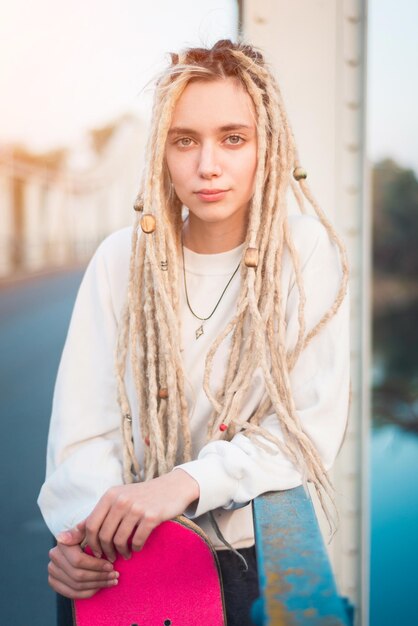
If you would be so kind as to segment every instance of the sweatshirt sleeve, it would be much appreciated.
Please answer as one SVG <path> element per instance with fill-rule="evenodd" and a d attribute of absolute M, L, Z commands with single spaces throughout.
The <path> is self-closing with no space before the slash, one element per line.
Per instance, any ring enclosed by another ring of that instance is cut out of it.
<path fill-rule="evenodd" d="M 108 237 L 99 245 L 86 270 L 79 288 L 58 370 L 53 397 L 47 449 L 46 478 L 38 498 L 38 504 L 47 525 L 55 536 L 61 531 L 75 525 L 89 514 L 105 491 L 110 487 L 123 482 L 121 462 L 122 455 L 119 430 L 120 416 L 117 400 L 113 358 L 117 324 L 111 293 L 105 253 L 112 240 Z"/>
<path fill-rule="evenodd" d="M 327 472 L 332 466 L 344 439 L 348 415 L 350 378 L 349 311 L 349 288 L 336 314 L 325 324 L 300 355 L 290 375 L 292 393 L 303 430 L 310 437 L 317 449 Z M 271 454 L 242 434 L 238 433 L 229 441 L 216 441 L 206 444 L 201 450 L 197 459 L 177 466 L 190 474 L 200 485 L 200 498 L 185 511 L 188 517 L 195 518 L 217 507 L 228 509 L 240 508 L 259 495 L 268 491 L 291 489 L 303 483 L 300 473 L 289 459 L 275 447 L 276 454 Z M 310 246 L 305 240 L 302 273 L 306 296 L 305 310 L 306 332 L 313 328 L 332 304 L 337 294 L 342 276 L 338 252 L 321 223 L 310 224 L 317 237 L 310 236 Z M 297 341 L 299 292 L 293 276 L 290 281 L 286 309 L 286 350 L 293 348 Z M 271 413 L 264 418 L 261 425 L 283 441 L 283 435 L 276 413 Z M 265 444 L 272 449 L 272 444 L 264 439 Z"/>

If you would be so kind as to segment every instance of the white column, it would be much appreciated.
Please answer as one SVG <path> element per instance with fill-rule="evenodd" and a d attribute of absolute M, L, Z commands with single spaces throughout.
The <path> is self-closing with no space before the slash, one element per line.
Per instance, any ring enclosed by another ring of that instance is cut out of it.
<path fill-rule="evenodd" d="M 369 498 L 368 453 L 370 422 L 369 364 L 370 360 L 370 215 L 369 185 L 366 166 L 365 123 L 366 104 L 365 100 L 367 0 L 243 0 L 243 30 L 246 40 L 261 48 L 276 74 L 294 133 L 302 165 L 307 171 L 310 188 L 322 208 L 333 222 L 347 246 L 350 266 L 351 320 L 351 364 L 352 398 L 347 435 L 330 476 L 335 486 L 341 519 L 340 529 L 328 549 L 340 594 L 347 596 L 356 607 L 355 625 L 368 625 L 369 569 Z M 314 503 L 323 535 L 327 537 L 327 525 L 314 493 Z"/>
<path fill-rule="evenodd" d="M 28 271 L 34 271 L 44 266 L 46 261 L 44 242 L 45 238 L 42 201 L 43 194 L 42 189 L 43 184 L 41 180 L 34 177 L 32 179 L 28 178 L 25 184 L 24 195 L 24 247 L 25 269 Z"/>
<path fill-rule="evenodd" d="M 12 250 L 14 233 L 13 210 L 13 195 L 12 182 L 8 172 L 0 171 L 0 222 L 1 226 L 0 235 L 0 277 L 9 276 L 13 271 L 13 259 Z"/>

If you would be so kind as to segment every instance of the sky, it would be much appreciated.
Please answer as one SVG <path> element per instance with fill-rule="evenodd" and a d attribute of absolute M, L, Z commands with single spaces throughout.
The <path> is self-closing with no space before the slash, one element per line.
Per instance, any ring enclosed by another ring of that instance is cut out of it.
<path fill-rule="evenodd" d="M 418 82 L 417 78 L 418 58 L 418 2 L 414 0 L 369 0 L 368 56 L 367 83 L 368 87 L 367 126 L 367 138 L 369 156 L 374 161 L 385 156 L 391 156 L 405 167 L 412 167 L 418 174 Z"/>
<path fill-rule="evenodd" d="M 235 0 L 72 0 L 0 0 L 0 141 L 18 140 L 35 149 L 44 149 L 75 141 L 85 129 L 107 123 L 127 109 L 139 113 L 149 111 L 152 89 L 143 90 L 155 73 L 166 64 L 167 53 L 188 45 L 208 45 L 223 37 L 235 38 L 237 15 Z"/>
<path fill-rule="evenodd" d="M 129 110 L 143 116 L 149 111 L 152 89 L 148 84 L 157 71 L 165 65 L 167 53 L 189 45 L 209 45 L 221 37 L 235 38 L 237 10 L 235 0 L 71 0 L 0 0 L 0 143 L 18 141 L 36 151 L 75 143 L 88 128 L 111 122 L 115 117 Z M 418 22 L 418 2 L 414 0 L 368 0 L 369 23 L 367 60 L 367 141 L 369 158 L 373 161 L 390 155 L 402 165 L 418 170 L 418 85 L 416 79 L 418 52 L 416 29 Z"/>

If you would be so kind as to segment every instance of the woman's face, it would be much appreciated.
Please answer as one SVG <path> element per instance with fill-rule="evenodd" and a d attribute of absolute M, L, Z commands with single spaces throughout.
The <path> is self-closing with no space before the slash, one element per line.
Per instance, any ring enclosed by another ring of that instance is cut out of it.
<path fill-rule="evenodd" d="M 188 84 L 175 106 L 166 144 L 166 162 L 175 191 L 180 200 L 189 210 L 189 218 L 196 225 L 211 222 L 223 222 L 240 226 L 246 220 L 250 201 L 253 194 L 257 161 L 257 138 L 254 105 L 249 95 L 238 81 L 232 78 L 209 81 L 195 81 Z M 208 193 L 217 190 L 221 193 Z"/>

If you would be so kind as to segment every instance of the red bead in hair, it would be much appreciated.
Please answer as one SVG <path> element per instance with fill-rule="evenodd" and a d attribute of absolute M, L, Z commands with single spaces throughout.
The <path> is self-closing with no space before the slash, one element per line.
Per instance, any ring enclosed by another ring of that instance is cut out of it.
<path fill-rule="evenodd" d="M 221 423 L 219 427 L 220 430 L 222 431 L 226 431 L 228 427 L 225 423 Z"/>

